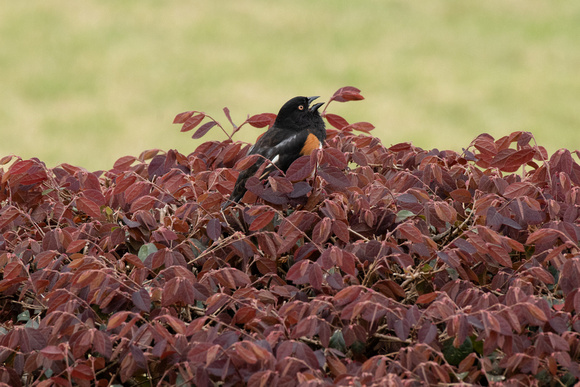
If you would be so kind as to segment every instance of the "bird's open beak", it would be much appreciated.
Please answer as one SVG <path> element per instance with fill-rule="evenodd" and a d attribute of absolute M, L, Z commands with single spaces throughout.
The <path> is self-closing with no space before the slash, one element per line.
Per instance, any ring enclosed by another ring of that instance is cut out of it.
<path fill-rule="evenodd" d="M 314 105 L 310 106 L 309 111 L 313 112 L 318 110 L 324 103 L 322 102 Z M 315 100 L 319 98 L 319 96 L 311 96 L 313 97 L 309 97 L 308 100 L 309 105 Z"/>

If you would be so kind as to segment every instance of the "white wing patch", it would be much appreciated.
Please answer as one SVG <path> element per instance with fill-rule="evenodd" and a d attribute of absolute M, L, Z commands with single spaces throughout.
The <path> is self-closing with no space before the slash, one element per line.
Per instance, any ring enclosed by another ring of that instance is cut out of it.
<path fill-rule="evenodd" d="M 275 164 L 279 161 L 281 151 L 286 145 L 295 141 L 299 134 L 295 134 L 291 136 L 282 141 L 278 144 L 275 146 L 271 148 L 265 153 L 265 157 L 266 157 L 271 160 L 272 163 Z"/>
<path fill-rule="evenodd" d="M 295 134 L 282 141 L 274 147 L 274 149 L 278 149 L 284 146 L 289 143 L 293 142 L 299 134 Z"/>

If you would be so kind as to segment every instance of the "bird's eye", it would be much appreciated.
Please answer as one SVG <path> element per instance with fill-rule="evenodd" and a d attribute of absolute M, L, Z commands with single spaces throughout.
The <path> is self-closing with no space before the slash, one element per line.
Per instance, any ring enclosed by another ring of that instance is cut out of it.
<path fill-rule="evenodd" d="M 300 110 L 304 110 L 304 105 L 299 105 L 298 108 Z"/>

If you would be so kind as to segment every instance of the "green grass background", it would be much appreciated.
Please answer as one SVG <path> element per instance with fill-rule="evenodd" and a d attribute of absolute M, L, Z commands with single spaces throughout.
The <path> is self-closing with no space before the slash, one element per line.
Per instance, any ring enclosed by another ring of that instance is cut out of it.
<path fill-rule="evenodd" d="M 326 100 L 339 87 L 349 85 L 359 87 L 367 100 L 331 106 L 330 112 L 341 114 L 350 121 L 369 121 L 377 127 L 375 134 L 387 145 L 410 140 L 419 147 L 459 150 L 484 131 L 498 137 L 519 129 L 533 132 L 539 144 L 551 151 L 564 147 L 577 150 L 580 139 L 580 2 L 513 0 L 436 0 L 425 2 L 402 0 L 351 1 L 343 0 L 244 1 L 128 0 L 28 0 L 3 2 L 0 17 L 0 155 L 16 154 L 25 158 L 38 157 L 50 166 L 65 162 L 93 170 L 111 168 L 116 159 L 152 148 L 176 149 L 188 155 L 199 143 L 171 123 L 175 114 L 187 110 L 202 110 L 226 123 L 221 108 L 228 106 L 235 121 L 241 122 L 249 113 L 276 112 L 285 101 L 296 95 L 319 95 Z M 237 138 L 252 143 L 261 130 L 248 128 Z M 203 140 L 225 138 L 216 127 Z"/>

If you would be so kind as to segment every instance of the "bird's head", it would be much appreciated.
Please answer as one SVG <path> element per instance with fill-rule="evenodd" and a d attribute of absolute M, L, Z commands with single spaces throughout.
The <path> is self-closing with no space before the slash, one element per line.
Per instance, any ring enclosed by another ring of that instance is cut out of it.
<path fill-rule="evenodd" d="M 276 125 L 290 129 L 302 130 L 306 126 L 323 123 L 322 119 L 318 110 L 324 103 L 321 102 L 311 105 L 313 101 L 320 97 L 317 96 L 309 97 L 298 96 L 291 99 L 283 105 L 278 114 L 276 120 Z"/>

